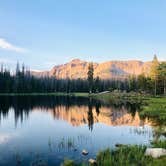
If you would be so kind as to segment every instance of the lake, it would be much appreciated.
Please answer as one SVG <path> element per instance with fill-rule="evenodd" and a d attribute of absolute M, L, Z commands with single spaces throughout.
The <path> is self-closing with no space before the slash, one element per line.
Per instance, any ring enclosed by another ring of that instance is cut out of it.
<path fill-rule="evenodd" d="M 95 156 L 98 151 L 110 147 L 108 148 L 114 149 L 116 144 L 137 144 L 148 145 L 153 138 L 153 132 L 151 124 L 147 119 L 141 120 L 138 112 L 140 108 L 136 105 L 128 103 L 119 105 L 115 104 L 109 105 L 99 101 L 92 99 L 77 97 L 32 96 L 6 97 L 0 97 L 0 165 L 5 166 L 24 165 L 28 166 L 38 164 L 59 165 L 63 162 L 64 158 L 71 159 L 78 161 L 86 161 L 90 158 Z M 82 149 L 88 150 L 89 154 L 86 156 L 82 156 Z"/>

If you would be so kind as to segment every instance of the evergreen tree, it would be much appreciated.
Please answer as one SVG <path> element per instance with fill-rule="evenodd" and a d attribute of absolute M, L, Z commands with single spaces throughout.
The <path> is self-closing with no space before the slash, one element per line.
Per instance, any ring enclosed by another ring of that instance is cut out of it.
<path fill-rule="evenodd" d="M 159 63 L 156 55 L 154 55 L 154 56 L 151 67 L 150 76 L 152 80 L 154 83 L 154 93 L 156 96 L 157 92 L 157 84 L 158 70 L 157 70 Z"/>
<path fill-rule="evenodd" d="M 94 82 L 95 93 L 96 91 L 98 94 L 100 87 L 100 78 L 97 76 Z"/>
<path fill-rule="evenodd" d="M 93 85 L 93 78 L 94 72 L 93 63 L 90 63 L 88 67 L 88 74 L 87 72 L 88 78 L 87 78 L 89 85 L 89 93 L 92 93 Z"/>
<path fill-rule="evenodd" d="M 145 91 L 146 89 L 146 78 L 144 74 L 145 73 L 143 73 L 139 75 L 137 79 L 138 89 L 138 90 Z"/>

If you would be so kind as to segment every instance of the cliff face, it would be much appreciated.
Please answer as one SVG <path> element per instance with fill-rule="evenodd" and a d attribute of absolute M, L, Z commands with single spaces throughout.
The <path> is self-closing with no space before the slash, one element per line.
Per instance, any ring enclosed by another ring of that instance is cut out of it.
<path fill-rule="evenodd" d="M 102 79 L 120 78 L 124 78 L 130 75 L 138 75 L 144 72 L 146 74 L 148 74 L 150 70 L 151 64 L 151 62 L 145 62 L 134 60 L 130 60 L 132 61 L 109 61 L 102 63 L 93 63 L 94 67 L 94 77 L 98 76 Z M 56 66 L 51 69 L 51 71 L 45 73 L 50 76 L 54 76 L 57 78 L 63 78 L 63 79 L 67 78 L 76 79 L 80 78 L 84 79 L 88 77 L 87 76 L 89 62 L 80 60 L 81 59 L 75 59 L 70 62 L 65 64 Z M 35 75 L 42 75 L 41 72 L 39 73 L 35 73 Z"/>

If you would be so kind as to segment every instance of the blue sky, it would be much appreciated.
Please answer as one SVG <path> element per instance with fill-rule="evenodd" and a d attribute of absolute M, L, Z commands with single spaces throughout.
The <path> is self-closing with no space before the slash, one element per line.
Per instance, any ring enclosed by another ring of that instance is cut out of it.
<path fill-rule="evenodd" d="M 0 62 L 6 63 L 10 67 L 14 67 L 17 61 L 24 63 L 32 69 L 41 70 L 49 69 L 55 65 L 67 62 L 75 58 L 79 58 L 85 60 L 99 62 L 110 60 L 123 60 L 136 59 L 146 61 L 152 60 L 154 54 L 157 54 L 158 58 L 162 60 L 166 60 L 166 0 L 82 0 L 0 0 Z"/>

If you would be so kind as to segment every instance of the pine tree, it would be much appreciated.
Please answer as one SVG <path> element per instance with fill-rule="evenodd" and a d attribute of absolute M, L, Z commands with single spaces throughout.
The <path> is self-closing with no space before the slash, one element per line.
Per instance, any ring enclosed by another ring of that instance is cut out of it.
<path fill-rule="evenodd" d="M 150 76 L 152 80 L 154 83 L 154 93 L 156 96 L 157 92 L 157 85 L 158 71 L 157 69 L 159 65 L 159 63 L 156 55 L 154 55 L 154 56 L 151 67 Z"/>
<path fill-rule="evenodd" d="M 93 85 L 93 78 L 94 72 L 93 63 L 90 63 L 88 67 L 88 74 L 87 72 L 88 78 L 87 78 L 89 85 L 89 93 L 92 93 Z"/>
<path fill-rule="evenodd" d="M 139 75 L 137 79 L 138 89 L 142 91 L 145 91 L 146 89 L 146 78 L 144 74 L 145 73 L 143 73 Z"/>
<path fill-rule="evenodd" d="M 94 83 L 95 91 L 95 92 L 99 92 L 100 84 L 100 80 L 99 76 L 97 76 Z"/>

